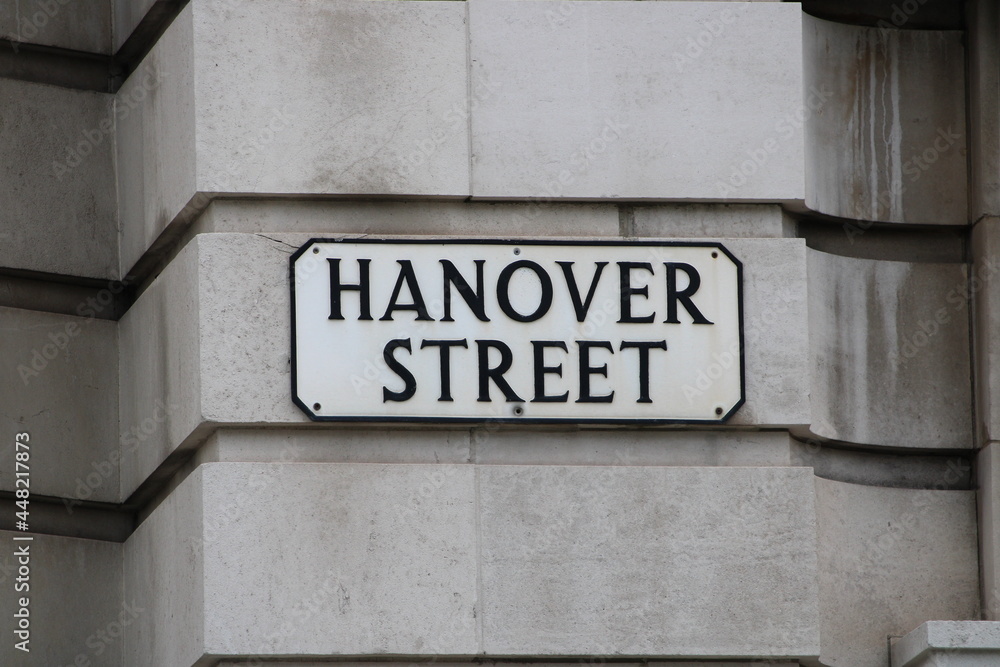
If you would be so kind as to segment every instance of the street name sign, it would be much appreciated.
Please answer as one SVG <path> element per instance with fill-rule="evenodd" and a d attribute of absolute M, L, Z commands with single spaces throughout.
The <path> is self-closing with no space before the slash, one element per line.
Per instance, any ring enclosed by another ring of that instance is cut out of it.
<path fill-rule="evenodd" d="M 292 398 L 312 420 L 381 422 L 500 422 L 597 424 L 724 423 L 744 402 L 742 263 L 721 244 L 714 242 L 345 238 L 310 240 L 291 256 Z"/>

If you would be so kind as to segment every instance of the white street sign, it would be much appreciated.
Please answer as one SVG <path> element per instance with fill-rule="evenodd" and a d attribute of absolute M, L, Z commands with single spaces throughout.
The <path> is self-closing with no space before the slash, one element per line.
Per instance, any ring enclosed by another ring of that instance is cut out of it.
<path fill-rule="evenodd" d="M 742 265 L 721 243 L 643 241 L 639 242 L 417 239 L 312 239 L 292 256 L 292 399 L 311 419 L 337 421 L 591 423 L 721 423 L 743 404 Z"/>

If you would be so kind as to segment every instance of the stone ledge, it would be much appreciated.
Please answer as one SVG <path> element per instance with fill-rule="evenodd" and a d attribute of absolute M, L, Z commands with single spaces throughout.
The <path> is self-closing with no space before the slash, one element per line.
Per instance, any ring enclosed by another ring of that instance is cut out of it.
<path fill-rule="evenodd" d="M 1000 663 L 1000 622 L 978 621 L 928 621 L 895 642 L 891 649 L 891 667 L 992 667 Z"/>
<path fill-rule="evenodd" d="M 814 504 L 811 472 L 801 468 L 691 468 L 576 466 L 506 466 L 238 463 L 203 464 L 172 492 L 125 544 L 125 595 L 151 611 L 127 630 L 125 664 L 192 664 L 199 656 L 285 658 L 351 657 L 375 654 L 467 659 L 474 655 L 534 658 L 600 656 L 687 660 L 780 659 L 790 662 L 819 655 L 819 629 Z"/>

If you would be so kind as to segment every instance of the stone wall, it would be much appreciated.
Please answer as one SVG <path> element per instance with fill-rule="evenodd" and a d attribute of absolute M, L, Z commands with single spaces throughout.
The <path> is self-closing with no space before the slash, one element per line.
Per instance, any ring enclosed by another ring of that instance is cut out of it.
<path fill-rule="evenodd" d="M 444 1 L 12 0 L 0 12 L 0 133 L 0 334 L 4 436 L 0 449 L 0 663 L 18 665 L 188 666 L 273 664 L 568 663 L 813 667 L 918 667 L 942 655 L 998 661 L 998 567 L 996 352 L 1000 63 L 993 2 L 970 0 L 964 27 L 926 15 L 831 10 L 822 2 L 495 0 Z M 289 256 L 312 238 L 720 241 L 742 263 L 744 404 L 724 423 L 656 425 L 315 422 L 292 402 Z M 18 531 L 15 434 L 30 434 L 31 529 Z M 17 649 L 19 551 L 30 535 L 30 654 Z"/>

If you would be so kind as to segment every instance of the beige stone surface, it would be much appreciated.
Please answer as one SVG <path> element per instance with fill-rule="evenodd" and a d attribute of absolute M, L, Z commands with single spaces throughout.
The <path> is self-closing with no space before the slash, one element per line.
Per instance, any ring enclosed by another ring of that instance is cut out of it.
<path fill-rule="evenodd" d="M 980 449 L 976 467 L 979 487 L 977 494 L 979 529 L 981 585 L 984 619 L 994 621 L 1000 620 L 1000 443 L 992 442 Z"/>
<path fill-rule="evenodd" d="M 806 249 L 802 239 L 727 239 L 723 244 L 743 262 L 746 403 L 728 423 L 747 425 L 775 425 L 790 426 L 809 423 L 809 339 Z"/>
<path fill-rule="evenodd" d="M 4 640 L 0 644 L 0 661 L 5 665 L 44 667 L 80 664 L 117 666 L 122 664 L 125 634 L 148 617 L 146 602 L 122 596 L 123 546 L 116 543 L 34 534 L 31 541 L 12 541 L 15 536 L 26 536 L 22 532 L 0 531 L 3 547 L 0 553 L 0 585 L 4 589 L 0 599 L 0 629 Z M 30 653 L 15 649 L 15 615 L 20 608 L 19 599 L 28 596 L 29 643 Z M 28 545 L 28 575 L 19 572 L 22 556 L 16 554 L 24 545 Z M 26 585 L 28 590 L 16 591 L 15 585 Z"/>
<path fill-rule="evenodd" d="M 472 100 L 479 104 L 472 116 L 472 190 L 475 197 L 686 199 L 770 200 L 803 200 L 803 137 L 798 113 L 804 98 L 801 55 L 801 10 L 797 5 L 777 3 L 588 2 L 569 0 L 558 5 L 547 2 L 478 2 L 469 4 Z M 763 37 L 781 33 L 781 40 Z"/>
<path fill-rule="evenodd" d="M 202 467 L 205 500 L 205 552 L 204 576 L 206 652 L 218 655 L 253 654 L 278 655 L 469 655 L 477 653 L 477 542 L 474 470 L 469 466 L 274 464 L 210 464 Z"/>
<path fill-rule="evenodd" d="M 9 268 L 93 278 L 109 279 L 117 277 L 117 226 L 115 202 L 113 97 L 106 94 L 73 90 L 14 80 L 0 79 L 0 194 L 0 265 Z"/>
<path fill-rule="evenodd" d="M 967 292 L 970 296 L 974 311 L 973 334 L 975 354 L 977 361 L 974 371 L 976 398 L 976 418 L 975 433 L 981 444 L 1000 439 L 1000 371 L 1000 336 L 1000 258 L 1000 219 L 993 217 L 985 217 L 974 225 L 971 236 L 971 251 L 973 262 L 971 267 Z"/>
<path fill-rule="evenodd" d="M 422 465 L 418 464 L 208 463 L 197 468 L 125 543 L 126 596 L 151 600 L 148 620 L 131 628 L 126 645 L 126 664 L 192 664 L 198 655 L 288 657 L 378 655 L 653 655 L 676 658 L 817 656 L 819 641 L 812 476 L 807 469 Z"/>
<path fill-rule="evenodd" d="M 259 193 L 465 195 L 469 194 L 467 122 L 460 112 L 467 101 L 465 5 L 451 2 L 383 3 L 349 0 L 341 2 L 274 3 L 265 7 L 254 3 L 194 3 L 198 112 L 198 183 L 201 190 Z M 288 45 L 294 45 L 295 56 L 286 53 Z"/>
<path fill-rule="evenodd" d="M 973 445 L 966 271 L 966 265 L 878 261 L 841 257 L 809 250 L 809 328 L 813 360 L 811 400 L 813 414 L 810 431 L 817 436 L 859 444 L 912 448 L 969 448 Z"/>
<path fill-rule="evenodd" d="M 334 195 L 467 197 L 469 193 L 468 104 L 465 5 L 451 2 L 383 3 L 350 0 L 336 3 L 311 2 L 264 5 L 257 3 L 200 2 L 188 4 L 138 70 L 159 73 L 162 79 L 119 132 L 120 194 L 123 224 L 122 265 L 128 269 L 166 232 L 165 241 L 207 204 L 214 193 Z M 135 74 L 118 94 L 119 101 L 133 99 L 143 80 Z"/>
<path fill-rule="evenodd" d="M 241 200 L 214 200 L 192 227 L 192 233 L 218 232 L 291 233 L 307 233 L 319 236 L 342 234 L 360 234 L 413 236 L 438 235 L 507 237 L 562 236 L 605 237 L 618 235 L 620 227 L 619 207 L 609 203 L 589 204 L 493 203 L 419 200 L 405 201 L 363 201 Z"/>
<path fill-rule="evenodd" d="M 410 463 L 473 463 L 489 465 L 611 465 L 634 466 L 790 466 L 789 436 L 784 432 L 611 430 L 541 431 L 513 427 L 495 428 L 489 426 L 446 430 L 341 426 L 335 429 L 266 429 L 229 428 L 216 430 L 197 453 L 195 462 Z"/>
<path fill-rule="evenodd" d="M 794 225 L 777 205 L 670 204 L 659 205 L 636 206 L 631 209 L 634 220 L 631 233 L 639 237 L 670 237 L 693 238 L 713 237 L 726 238 L 756 237 L 779 238 L 794 236 Z"/>
<path fill-rule="evenodd" d="M 830 93 L 806 123 L 806 206 L 818 212 L 851 219 L 924 224 L 966 224 L 965 62 L 961 31 L 912 30 L 856 26 L 823 20 L 804 14 L 803 19 L 803 44 L 806 87 Z"/>
<path fill-rule="evenodd" d="M 122 274 L 126 276 L 135 264 L 185 208 L 196 194 L 196 108 L 195 61 L 192 48 L 194 7 L 203 3 L 190 3 L 179 15 L 115 96 L 117 114 L 116 143 L 118 202 L 120 221 L 120 261 Z"/>
<path fill-rule="evenodd" d="M 511 430 L 492 431 L 488 428 L 475 428 L 470 438 L 474 462 L 481 464 L 522 465 L 608 465 L 631 466 L 790 466 L 788 434 L 783 432 L 619 430 L 609 431 L 586 430 L 566 432 Z"/>
<path fill-rule="evenodd" d="M 482 594 L 483 651 L 489 655 L 649 655 L 705 658 L 731 656 L 789 657 L 817 655 L 819 642 L 812 476 L 807 468 L 632 468 L 610 467 L 487 466 L 479 468 Z"/>
<path fill-rule="evenodd" d="M 997 401 L 1000 394 L 1000 378 L 996 371 L 1000 356 L 1000 338 L 996 335 L 1000 324 L 1000 293 L 997 286 L 997 271 L 1000 267 L 1000 227 L 996 218 L 984 218 L 974 226 L 972 236 L 972 254 L 974 260 L 969 288 L 973 295 L 975 317 L 973 325 L 974 350 L 978 361 L 975 367 L 976 417 L 975 433 L 981 448 L 977 462 L 979 490 L 978 499 L 979 505 L 983 610 L 985 620 L 1000 620 L 1000 526 L 1000 457 L 998 453 L 1000 434 L 1000 412 L 997 408 Z"/>
<path fill-rule="evenodd" d="M 838 667 L 888 667 L 887 637 L 903 635 L 927 620 L 970 620 L 979 618 L 979 588 L 975 494 L 971 491 L 945 491 L 877 488 L 817 479 L 816 484 L 822 654 L 820 663 Z"/>
<path fill-rule="evenodd" d="M 120 354 L 119 432 L 122 457 L 120 498 L 126 499 L 173 453 L 202 421 L 200 363 L 199 259 L 194 246 L 180 254 L 149 287 L 118 323 Z"/>
<path fill-rule="evenodd" d="M 149 608 L 142 621 L 128 630 L 124 663 L 131 665 L 192 665 L 204 655 L 305 656 L 379 654 L 475 654 L 475 537 L 473 468 L 469 467 L 421 466 L 239 464 L 229 463 L 199 466 L 155 511 L 125 544 L 125 592 Z"/>
<path fill-rule="evenodd" d="M 30 492 L 34 494 L 77 500 L 119 502 L 118 385 L 118 345 L 115 322 L 91 317 L 79 317 L 0 307 L 0 347 L 4 352 L 0 359 L 0 422 L 6 435 L 0 442 L 0 490 L 11 492 L 15 489 L 15 434 L 25 432 L 29 438 Z M 81 312 L 91 313 L 102 307 L 98 300 L 89 305 L 84 300 Z"/>
<path fill-rule="evenodd" d="M 196 462 L 325 463 L 419 464 L 458 464 L 472 462 L 472 450 L 470 434 L 467 429 L 445 430 L 422 429 L 416 430 L 359 427 L 327 429 L 252 429 L 230 428 L 216 430 L 197 453 Z"/>
<path fill-rule="evenodd" d="M 0 5 L 0 38 L 12 41 L 109 55 L 114 52 L 112 41 L 112 1 L 123 5 L 127 0 L 9 0 Z"/>
<path fill-rule="evenodd" d="M 929 621 L 921 625 L 893 644 L 891 652 L 893 667 L 935 667 L 942 664 L 951 667 L 988 667 L 1000 661 L 1000 623 L 983 621 Z"/>
<path fill-rule="evenodd" d="M 208 510 L 202 471 L 195 471 L 165 499 L 128 539 L 124 546 L 122 588 L 126 599 L 134 601 L 146 610 L 137 621 L 126 629 L 123 644 L 123 664 L 136 667 L 158 667 L 162 665 L 192 665 L 204 655 L 205 639 L 205 517 Z"/>
<path fill-rule="evenodd" d="M 985 215 L 994 216 L 1000 215 L 1000 39 L 1000 10 L 995 2 L 988 0 L 973 0 L 967 4 L 968 37 L 969 117 L 970 186 L 969 219 L 974 221 Z"/>

